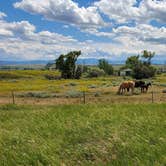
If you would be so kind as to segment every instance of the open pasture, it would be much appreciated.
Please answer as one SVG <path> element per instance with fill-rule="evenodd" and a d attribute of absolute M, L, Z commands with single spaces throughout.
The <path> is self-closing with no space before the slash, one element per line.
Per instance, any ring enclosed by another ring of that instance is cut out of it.
<path fill-rule="evenodd" d="M 158 75 L 154 78 L 150 80 L 145 80 L 152 82 L 153 86 L 149 89 L 148 93 L 141 94 L 139 89 L 135 89 L 134 95 L 127 93 L 124 95 L 117 95 L 118 88 L 120 83 L 124 81 L 123 77 L 113 76 L 108 77 L 90 78 L 83 78 L 79 80 L 63 80 L 65 79 L 57 80 L 49 80 L 46 76 L 57 77 L 61 74 L 56 71 L 32 70 L 18 70 L 14 71 L 0 71 L 0 104 L 5 104 L 12 103 L 12 97 L 11 92 L 14 91 L 15 96 L 15 100 L 17 104 L 28 104 L 45 105 L 68 104 L 83 103 L 83 92 L 85 92 L 86 98 L 86 103 L 96 103 L 100 102 L 111 103 L 147 103 L 152 102 L 152 96 L 151 92 L 154 91 L 154 101 L 158 103 L 166 102 L 166 94 L 161 92 L 166 88 L 166 74 Z M 125 79 L 131 79 L 130 77 Z"/>
<path fill-rule="evenodd" d="M 18 165 L 87 165 L 137 165 L 162 166 L 166 164 L 166 141 L 165 118 L 166 114 L 165 110 L 166 106 L 165 104 L 144 104 L 140 105 L 130 104 L 113 104 L 109 105 L 103 104 L 92 104 L 90 105 L 46 106 L 26 106 L 6 105 L 0 106 L 0 165 L 7 165 L 9 166 Z"/>
<path fill-rule="evenodd" d="M 135 90 L 134 96 L 128 93 L 124 95 L 117 95 L 119 84 L 125 79 L 116 76 L 95 78 L 83 78 L 79 80 L 49 80 L 44 76 L 50 74 L 54 77 L 60 74 L 57 72 L 35 70 L 33 71 L 20 71 L 0 72 L 0 146 L 0 165 L 5 165 L 9 166 L 18 165 L 60 165 L 64 166 L 73 165 L 126 165 L 138 165 L 161 166 L 166 164 L 166 140 L 165 120 L 166 112 L 166 97 L 162 92 L 165 87 L 165 75 L 160 75 L 152 80 L 153 85 L 148 93 L 140 94 L 140 90 Z M 11 91 L 14 91 L 16 105 L 7 103 L 12 103 Z M 154 98 L 155 103 L 151 104 L 151 91 L 155 91 Z M 79 104 L 84 102 L 83 94 L 84 90 L 86 97 L 86 104 Z"/>

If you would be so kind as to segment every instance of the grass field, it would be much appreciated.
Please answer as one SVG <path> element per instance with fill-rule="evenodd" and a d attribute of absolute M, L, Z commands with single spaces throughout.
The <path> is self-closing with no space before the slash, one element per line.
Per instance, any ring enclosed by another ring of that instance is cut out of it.
<path fill-rule="evenodd" d="M 56 71 L 32 70 L 15 70 L 13 71 L 0 71 L 0 165 L 8 166 L 19 165 L 35 165 L 54 165 L 66 166 L 85 165 L 110 165 L 121 166 L 132 165 L 162 166 L 166 166 L 166 123 L 165 119 L 166 115 L 166 94 L 162 93 L 166 86 L 166 74 L 158 75 L 152 79 L 146 81 L 151 81 L 153 85 L 147 94 L 140 94 L 139 90 L 135 90 L 135 94 L 116 95 L 120 83 L 124 80 L 122 77 L 112 76 L 93 78 L 83 78 L 79 80 L 47 80 L 46 75 L 57 77 L 60 73 Z M 14 91 L 16 105 L 7 105 L 12 102 L 11 91 Z M 78 103 L 83 103 L 82 95 L 82 91 L 86 91 L 86 104 L 82 105 Z M 152 95 L 150 91 L 155 91 L 154 97 L 154 101 L 161 104 L 150 104 Z"/>
<path fill-rule="evenodd" d="M 67 104 L 71 104 L 80 103 L 83 101 L 79 98 L 82 96 L 82 92 L 85 91 L 87 95 L 89 92 L 91 95 L 86 96 L 86 101 L 89 103 L 99 103 L 97 102 L 115 103 L 119 102 L 126 103 L 130 102 L 138 103 L 142 103 L 151 102 L 151 91 L 158 92 L 155 95 L 155 102 L 161 103 L 162 102 L 166 102 L 166 96 L 162 92 L 166 87 L 166 74 L 158 75 L 154 78 L 145 81 L 150 81 L 154 84 L 149 90 L 148 94 L 140 94 L 140 91 L 136 89 L 135 91 L 135 95 L 131 96 L 129 93 L 124 96 L 118 96 L 117 93 L 120 82 L 124 81 L 123 77 L 114 76 L 110 76 L 95 78 L 82 78 L 79 80 L 63 80 L 65 79 L 57 80 L 49 80 L 44 76 L 48 75 L 53 76 L 58 76 L 61 74 L 57 71 L 35 70 L 13 70 L 11 71 L 0 71 L 0 104 L 7 104 L 12 102 L 11 92 L 14 91 L 16 99 L 16 103 L 24 105 L 27 104 L 34 105 L 46 105 Z M 133 78 L 126 78 L 131 80 Z"/>
<path fill-rule="evenodd" d="M 110 87 L 118 86 L 123 80 L 123 77 L 114 76 L 110 76 L 97 78 L 83 78 L 79 80 L 49 80 L 45 78 L 45 75 L 49 75 L 58 76 L 60 75 L 60 73 L 56 71 L 38 70 L 15 70 L 13 71 L 0 71 L 0 93 L 4 92 L 5 93 L 13 91 L 39 91 L 60 92 L 64 92 L 74 87 L 76 90 L 81 91 L 85 90 L 86 91 L 94 91 L 91 89 L 100 89 L 101 87 L 107 89 Z M 162 74 L 164 75 L 159 75 L 152 79 L 151 79 L 147 81 L 152 81 L 156 83 L 166 84 L 166 74 Z M 126 79 L 130 79 L 132 78 L 128 78 Z"/>
<path fill-rule="evenodd" d="M 118 104 L 108 105 L 101 104 L 95 105 L 79 105 L 57 106 L 46 106 L 42 107 L 32 106 L 26 106 L 6 105 L 0 106 L 0 165 L 6 166 L 21 165 L 70 165 L 100 165 L 131 166 L 136 165 L 141 166 L 162 166 L 166 165 L 166 119 L 166 104 L 152 104 L 144 105 L 124 104 L 116 105 Z"/>

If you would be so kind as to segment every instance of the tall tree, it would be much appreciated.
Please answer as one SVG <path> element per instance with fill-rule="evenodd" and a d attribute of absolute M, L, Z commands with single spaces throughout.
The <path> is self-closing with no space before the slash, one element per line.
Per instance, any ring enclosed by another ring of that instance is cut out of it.
<path fill-rule="evenodd" d="M 77 79 L 78 77 L 78 72 L 76 71 L 78 68 L 76 70 L 76 64 L 77 58 L 81 55 L 81 51 L 72 51 L 65 55 L 60 55 L 58 59 L 56 59 L 56 68 L 60 70 L 61 72 L 62 79 L 63 78 L 67 79 L 71 79 L 75 78 L 76 72 L 77 74 Z"/>
<path fill-rule="evenodd" d="M 146 61 L 142 60 L 138 54 L 138 56 L 134 56 L 128 57 L 128 59 L 126 61 L 126 67 L 128 67 L 132 69 L 133 70 L 132 75 L 134 78 L 138 79 L 149 78 L 154 76 L 156 71 L 156 70 L 151 64 L 151 59 L 154 57 L 155 53 L 148 51 L 144 50 L 142 53 L 141 57 L 144 59 L 146 59 Z"/>
<path fill-rule="evenodd" d="M 142 53 L 142 56 L 141 57 L 143 58 L 147 60 L 143 62 L 145 63 L 143 64 L 147 65 L 151 65 L 151 59 L 155 56 L 155 52 L 151 52 L 151 51 L 144 50 Z"/>
<path fill-rule="evenodd" d="M 127 58 L 126 63 L 126 67 L 131 68 L 131 69 L 136 68 L 134 67 L 138 65 L 142 62 L 139 60 L 139 55 L 137 56 L 132 56 Z"/>
<path fill-rule="evenodd" d="M 108 61 L 104 59 L 100 59 L 98 65 L 99 68 L 104 70 L 105 73 L 109 75 L 112 75 L 114 70 L 112 65 L 108 63 Z"/>

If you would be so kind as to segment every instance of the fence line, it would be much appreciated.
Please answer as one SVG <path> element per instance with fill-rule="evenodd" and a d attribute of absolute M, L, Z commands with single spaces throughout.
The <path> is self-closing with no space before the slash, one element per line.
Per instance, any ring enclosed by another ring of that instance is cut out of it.
<path fill-rule="evenodd" d="M 140 103 L 145 102 L 149 102 L 153 103 L 158 102 L 166 102 L 166 92 L 164 91 L 151 91 L 146 94 L 147 93 L 145 93 L 138 95 L 132 95 L 128 94 L 120 95 L 115 94 L 115 92 L 104 92 L 100 91 L 94 92 L 78 91 L 79 95 L 74 96 L 76 97 L 70 96 L 65 96 L 65 94 L 60 94 L 60 93 L 54 96 L 50 96 L 41 97 L 37 95 L 32 96 L 20 95 L 20 92 L 12 91 L 11 92 L 11 93 L 5 96 L 0 95 L 0 99 L 6 99 L 0 101 L 1 105 L 5 101 L 4 103 L 7 103 L 6 100 L 10 100 L 9 101 L 10 104 L 12 100 L 12 104 L 17 104 L 21 102 L 22 104 L 33 101 L 33 103 L 38 102 L 43 102 L 45 98 L 46 99 L 48 100 L 48 105 L 49 103 L 49 101 L 53 103 L 55 98 L 56 100 L 57 98 L 56 102 L 60 101 L 61 99 L 67 101 L 72 102 L 76 100 L 81 103 L 84 104 L 86 104 L 92 102 L 114 102 L 112 103 L 126 102 L 130 103 L 131 102 L 136 102 Z M 38 92 L 26 92 L 32 94 Z M 22 93 L 25 94 L 27 93 Z"/>

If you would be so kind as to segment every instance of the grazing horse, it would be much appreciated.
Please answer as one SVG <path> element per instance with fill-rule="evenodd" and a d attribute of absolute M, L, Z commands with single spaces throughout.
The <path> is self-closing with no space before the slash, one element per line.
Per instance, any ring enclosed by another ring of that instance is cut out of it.
<path fill-rule="evenodd" d="M 129 90 L 130 92 L 130 88 L 133 95 L 135 84 L 135 82 L 133 81 L 124 81 L 124 82 L 120 84 L 120 86 L 118 90 L 118 94 L 122 94 L 126 92 L 126 88 L 128 92 Z"/>
<path fill-rule="evenodd" d="M 151 83 L 147 83 L 141 86 L 141 92 L 144 93 L 144 92 L 147 93 L 149 86 L 153 86 L 152 85 Z"/>
<path fill-rule="evenodd" d="M 135 81 L 135 88 L 141 88 L 141 86 L 145 85 L 145 81 L 143 81 L 139 80 L 141 81 Z"/>

